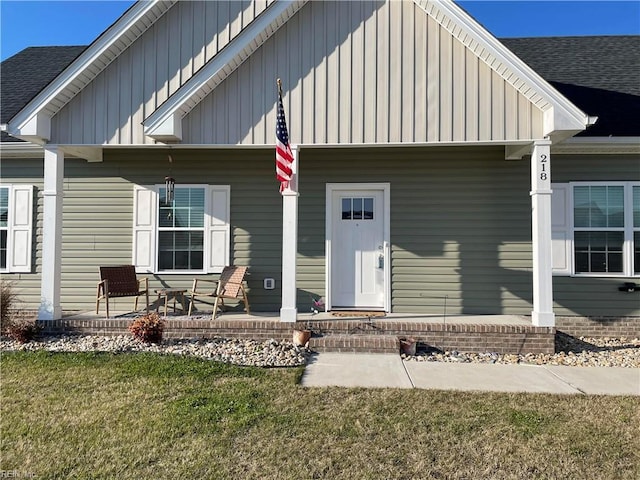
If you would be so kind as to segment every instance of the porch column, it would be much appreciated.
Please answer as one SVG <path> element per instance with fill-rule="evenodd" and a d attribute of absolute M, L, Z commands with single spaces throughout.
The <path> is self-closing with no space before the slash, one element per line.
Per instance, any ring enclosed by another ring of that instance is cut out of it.
<path fill-rule="evenodd" d="M 555 327 L 555 316 L 553 310 L 552 263 L 551 196 L 550 141 L 546 140 L 534 142 L 531 159 L 531 169 L 532 231 L 533 279 L 533 300 L 532 323 L 536 326 Z"/>
<path fill-rule="evenodd" d="M 297 258 L 298 201 L 298 146 L 291 146 L 291 148 L 294 160 L 292 166 L 292 179 L 289 184 L 289 188 L 285 189 L 282 193 L 283 205 L 283 220 L 282 283 L 281 287 L 282 295 L 282 302 L 280 312 L 280 318 L 282 322 L 295 322 L 297 319 L 297 308 L 296 299 L 297 295 L 296 280 Z"/>
<path fill-rule="evenodd" d="M 44 149 L 44 180 L 43 203 L 43 235 L 41 275 L 41 302 L 38 316 L 38 320 L 53 320 L 61 318 L 62 312 L 60 301 L 62 233 L 62 206 L 64 167 L 64 154 L 57 145 L 47 145 Z"/>

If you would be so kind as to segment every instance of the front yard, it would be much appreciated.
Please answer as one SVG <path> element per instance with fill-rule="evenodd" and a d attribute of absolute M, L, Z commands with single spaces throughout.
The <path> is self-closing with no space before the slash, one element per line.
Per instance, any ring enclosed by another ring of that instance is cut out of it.
<path fill-rule="evenodd" d="M 524 394 L 484 394 L 418 390 L 338 389 L 305 389 L 296 384 L 304 368 L 272 369 L 233 366 L 204 360 L 151 354 L 51 353 L 41 352 L 3 352 L 1 360 L 1 471 L 38 478 L 259 478 L 280 479 L 303 478 L 357 479 L 364 478 L 551 478 L 640 479 L 640 403 L 636 397 L 560 396 Z"/>

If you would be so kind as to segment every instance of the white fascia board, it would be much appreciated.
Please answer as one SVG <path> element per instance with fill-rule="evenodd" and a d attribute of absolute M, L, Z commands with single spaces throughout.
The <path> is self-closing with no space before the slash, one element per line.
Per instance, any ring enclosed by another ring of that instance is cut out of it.
<path fill-rule="evenodd" d="M 37 95 L 17 114 L 10 121 L 7 129 L 8 133 L 19 138 L 34 140 L 29 134 L 21 133 L 26 129 L 31 133 L 34 118 L 44 113 L 50 118 L 75 96 L 85 86 L 82 85 L 64 95 L 65 100 L 58 99 L 55 107 L 51 104 L 82 75 L 85 84 L 96 76 L 151 25 L 153 21 L 172 6 L 177 0 L 162 1 L 158 0 L 139 1 L 128 10 L 59 75 Z M 86 70 L 100 59 L 101 68 L 94 68 L 90 73 Z M 41 142 L 49 138 L 36 135 Z M 108 52 L 117 45 L 116 51 Z"/>
<path fill-rule="evenodd" d="M 531 95 L 540 94 L 552 107 L 542 107 L 544 114 L 544 135 L 549 136 L 560 130 L 570 131 L 572 135 L 583 130 L 592 123 L 592 119 L 571 102 L 526 64 L 462 9 L 451 0 L 414 0 L 415 3 L 428 13 L 446 29 L 466 46 L 477 53 L 478 46 L 487 50 L 479 57 L 486 61 L 487 54 L 505 67 L 514 76 L 506 76 L 502 72 L 502 77 L 522 93 L 529 87 L 534 92 L 524 95 L 532 101 Z M 442 15 L 453 21 L 443 21 Z M 518 80 L 525 83 L 516 84 Z M 487 62 L 495 70 L 497 69 Z"/>
<path fill-rule="evenodd" d="M 200 101 L 220 84 L 307 2 L 307 0 L 279 0 L 271 5 L 242 31 L 223 49 L 193 76 L 143 122 L 145 135 L 161 141 L 179 141 L 181 137 L 181 121 Z"/>

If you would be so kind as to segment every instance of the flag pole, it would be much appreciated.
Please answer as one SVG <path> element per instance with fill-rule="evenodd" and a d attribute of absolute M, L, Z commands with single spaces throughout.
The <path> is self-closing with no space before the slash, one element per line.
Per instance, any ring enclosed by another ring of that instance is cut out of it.
<path fill-rule="evenodd" d="M 285 140 L 291 158 L 289 183 L 287 181 L 287 188 L 281 191 L 283 204 L 282 235 L 282 274 L 280 322 L 295 322 L 297 318 L 297 284 L 296 280 L 297 264 L 298 197 L 297 178 L 298 147 L 289 145 L 288 136 L 282 103 L 282 84 L 281 79 L 277 77 L 278 97 L 278 113 L 282 115 L 282 126 L 278 120 L 276 138 L 283 133 L 287 134 Z M 277 150 L 282 138 L 277 138 Z M 275 157 L 278 158 L 278 152 Z"/>

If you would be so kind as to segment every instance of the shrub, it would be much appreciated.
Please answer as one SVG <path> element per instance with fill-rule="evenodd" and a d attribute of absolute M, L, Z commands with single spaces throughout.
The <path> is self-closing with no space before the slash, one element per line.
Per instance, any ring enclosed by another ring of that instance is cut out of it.
<path fill-rule="evenodd" d="M 129 330 L 135 338 L 141 341 L 151 343 L 161 343 L 164 326 L 164 322 L 157 313 L 151 313 L 146 315 L 136 318 L 129 327 Z"/>
<path fill-rule="evenodd" d="M 14 317 L 9 319 L 5 327 L 4 332 L 8 337 L 21 343 L 26 343 L 36 338 L 42 328 L 37 322 L 36 318 L 32 316 L 28 316 L 21 312 L 17 312 Z"/>
<path fill-rule="evenodd" d="M 17 296 L 11 283 L 4 281 L 0 281 L 0 329 L 4 334 L 11 322 L 10 319 L 11 310 L 15 309 L 15 304 L 17 300 Z"/>

